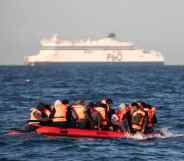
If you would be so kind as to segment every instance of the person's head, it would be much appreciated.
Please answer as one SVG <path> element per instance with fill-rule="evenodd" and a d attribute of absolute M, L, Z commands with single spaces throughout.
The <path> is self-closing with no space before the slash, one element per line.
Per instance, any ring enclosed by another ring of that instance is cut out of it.
<path fill-rule="evenodd" d="M 47 103 L 43 102 L 39 102 L 37 106 L 35 107 L 39 110 L 46 109 L 50 110 L 51 109 L 51 105 Z"/>
<path fill-rule="evenodd" d="M 148 104 L 147 103 L 147 108 L 150 109 L 153 107 L 154 106 L 152 106 Z"/>
<path fill-rule="evenodd" d="M 73 103 L 76 105 L 85 105 L 85 102 L 82 100 L 78 100 Z"/>
<path fill-rule="evenodd" d="M 97 101 L 95 104 L 96 107 L 101 105 L 101 101 Z"/>
<path fill-rule="evenodd" d="M 123 103 L 122 102 L 119 106 L 118 110 L 121 111 L 125 109 L 126 107 L 127 106 Z"/>
<path fill-rule="evenodd" d="M 62 99 L 62 104 L 67 105 L 69 104 L 69 100 L 65 99 L 63 101 Z"/>
<path fill-rule="evenodd" d="M 138 103 L 134 102 L 132 104 L 131 102 L 131 107 L 134 111 L 135 110 L 139 109 L 139 107 Z"/>
<path fill-rule="evenodd" d="M 92 108 L 96 106 L 95 105 L 93 102 L 89 102 L 87 106 L 88 108 Z"/>
<path fill-rule="evenodd" d="M 136 102 L 132 102 L 134 103 L 131 103 L 131 106 L 136 107 L 138 107 L 138 104 Z"/>
<path fill-rule="evenodd" d="M 57 100 L 54 102 L 54 106 L 57 106 L 61 104 L 61 101 L 60 100 Z"/>
<path fill-rule="evenodd" d="M 106 99 L 102 99 L 100 102 L 101 104 L 105 104 L 106 106 L 107 102 Z"/>
<path fill-rule="evenodd" d="M 112 99 L 108 98 L 107 100 L 106 98 L 106 102 L 108 105 L 112 105 L 113 103 Z"/>
<path fill-rule="evenodd" d="M 148 105 L 144 102 L 139 102 L 140 106 L 143 106 L 141 107 L 146 108 L 147 106 Z"/>
<path fill-rule="evenodd" d="M 46 104 L 43 102 L 39 102 L 37 106 L 35 107 L 39 108 L 37 109 L 44 108 Z"/>

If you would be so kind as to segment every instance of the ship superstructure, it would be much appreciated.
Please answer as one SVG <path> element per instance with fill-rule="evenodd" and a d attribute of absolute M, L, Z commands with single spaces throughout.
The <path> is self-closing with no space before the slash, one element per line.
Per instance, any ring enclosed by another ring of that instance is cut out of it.
<path fill-rule="evenodd" d="M 28 64 L 53 63 L 103 63 L 107 62 L 132 63 L 157 63 L 162 64 L 164 63 L 164 59 L 160 52 L 155 51 L 151 50 L 152 51 L 146 51 L 143 49 L 139 49 L 134 46 L 134 44 L 129 42 L 116 40 L 114 35 L 111 34 L 107 37 L 96 40 L 92 40 L 88 39 L 86 40 L 72 41 L 66 40 L 59 38 L 56 35 L 49 39 L 45 39 L 41 40 L 41 48 L 39 53 L 35 55 L 29 56 L 25 58 L 25 63 Z"/>

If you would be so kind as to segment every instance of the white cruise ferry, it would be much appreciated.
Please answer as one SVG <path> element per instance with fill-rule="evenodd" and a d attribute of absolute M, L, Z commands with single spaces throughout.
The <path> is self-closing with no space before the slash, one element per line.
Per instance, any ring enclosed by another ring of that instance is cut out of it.
<path fill-rule="evenodd" d="M 132 43 L 128 42 L 119 41 L 115 39 L 115 34 L 111 33 L 107 37 L 96 40 L 94 40 L 86 39 L 88 40 L 71 41 L 60 38 L 56 35 L 48 39 L 41 40 L 41 48 L 39 53 L 31 56 L 25 57 L 25 64 L 30 64 L 35 65 L 33 64 L 52 63 L 107 63 L 144 63 L 148 63 L 164 64 L 164 59 L 160 52 L 151 50 L 152 51 L 146 51 L 143 49 L 139 49 L 135 47 Z"/>

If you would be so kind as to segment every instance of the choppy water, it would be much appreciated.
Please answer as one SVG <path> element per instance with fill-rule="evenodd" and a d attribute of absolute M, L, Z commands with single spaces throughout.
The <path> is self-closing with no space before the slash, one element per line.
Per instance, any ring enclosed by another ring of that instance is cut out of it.
<path fill-rule="evenodd" d="M 184 159 L 184 84 L 184 66 L 146 66 L 111 64 L 110 65 L 104 64 L 77 64 L 64 64 L 66 65 L 44 66 L 36 66 L 32 67 L 24 66 L 1 66 L 0 69 L 0 149 L 0 160 L 9 161 L 22 161 L 37 160 L 41 161 L 54 160 L 59 161 L 63 160 L 68 161 L 73 160 L 90 161 L 95 160 L 114 161 L 143 161 L 152 160 L 183 161 Z M 62 137 L 52 138 L 35 135 L 28 135 L 13 137 L 4 135 L 9 128 L 22 127 L 25 123 L 29 116 L 30 108 L 36 104 L 39 99 L 44 100 L 48 102 L 52 102 L 57 99 L 67 98 L 73 100 L 80 98 L 94 101 L 105 96 L 112 98 L 115 106 L 122 102 L 130 102 L 138 100 L 142 100 L 156 106 L 159 128 L 164 128 L 166 137 L 160 137 L 146 140 L 138 138 L 128 139 L 116 139 L 110 140 L 83 138 L 70 138 Z"/>

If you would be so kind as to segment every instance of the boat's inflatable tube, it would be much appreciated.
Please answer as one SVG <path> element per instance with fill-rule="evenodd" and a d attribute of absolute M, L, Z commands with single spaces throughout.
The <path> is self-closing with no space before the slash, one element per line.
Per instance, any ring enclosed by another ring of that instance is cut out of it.
<path fill-rule="evenodd" d="M 101 138 L 120 138 L 125 137 L 129 134 L 126 132 L 119 132 L 109 131 L 93 130 L 84 129 L 72 128 L 65 128 L 55 127 L 47 126 L 43 126 L 36 129 L 36 132 L 39 134 L 51 136 L 62 136 L 79 137 L 84 137 Z"/>
<path fill-rule="evenodd" d="M 100 138 L 121 138 L 128 137 L 131 135 L 127 132 L 123 132 L 111 131 L 91 130 L 86 129 L 72 128 L 64 128 L 48 126 L 42 126 L 38 128 L 37 127 L 36 131 L 38 134 L 50 136 L 61 136 L 78 137 L 83 137 Z M 148 137 L 156 137 L 162 134 L 158 131 L 155 132 L 146 134 L 143 134 L 143 136 Z"/>

